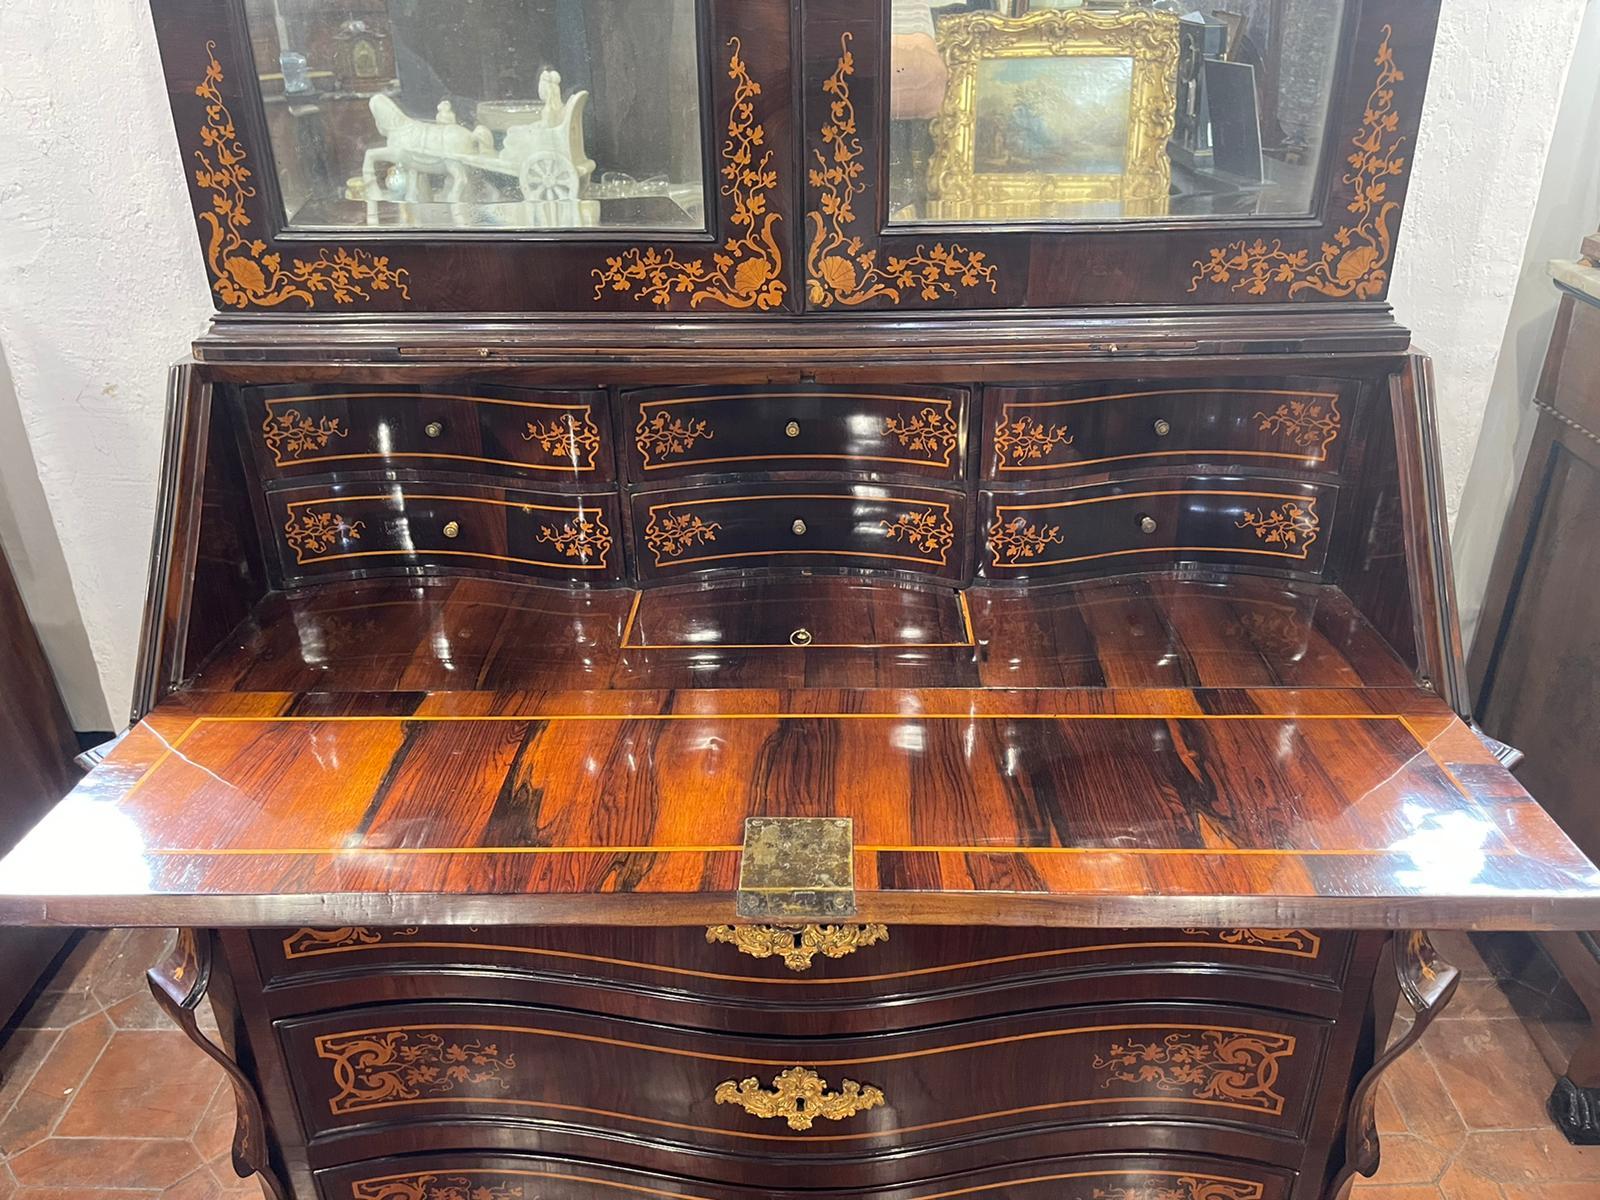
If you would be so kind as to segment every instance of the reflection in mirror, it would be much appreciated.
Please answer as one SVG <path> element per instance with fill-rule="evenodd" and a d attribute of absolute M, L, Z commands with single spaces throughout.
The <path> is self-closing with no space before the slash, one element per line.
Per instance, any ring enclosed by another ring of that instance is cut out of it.
<path fill-rule="evenodd" d="M 696 0 L 246 0 L 247 18 L 287 222 L 297 228 L 366 225 L 435 229 L 478 227 L 553 229 L 612 227 L 632 230 L 705 228 Z"/>
<path fill-rule="evenodd" d="M 1323 149 L 1345 0 L 891 0 L 890 222 L 956 223 L 1125 220 L 1309 214 Z"/>

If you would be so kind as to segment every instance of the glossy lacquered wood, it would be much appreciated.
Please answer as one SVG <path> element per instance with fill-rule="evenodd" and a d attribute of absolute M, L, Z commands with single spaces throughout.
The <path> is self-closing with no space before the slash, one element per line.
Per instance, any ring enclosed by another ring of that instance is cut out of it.
<path fill-rule="evenodd" d="M 276 541 L 282 577 L 290 581 L 389 570 L 475 570 L 536 577 L 607 582 L 624 577 L 626 560 L 616 495 L 605 493 L 545 493 L 464 485 L 434 478 L 407 483 L 341 481 L 275 489 L 264 496 L 267 526 Z"/>
<path fill-rule="evenodd" d="M 621 425 L 633 433 L 627 459 L 629 479 L 641 484 L 658 486 L 664 480 L 700 475 L 797 470 L 910 476 L 926 480 L 957 481 L 965 476 L 968 392 L 937 386 L 860 388 L 782 387 L 644 389 L 623 392 Z"/>
<path fill-rule="evenodd" d="M 256 465 L 266 480 L 399 469 L 509 477 L 531 487 L 590 487 L 613 479 L 615 451 L 611 438 L 608 401 L 605 391 L 561 391 L 508 388 L 457 381 L 437 385 L 378 388 L 294 384 L 239 389 L 241 424 L 248 434 Z"/>
<path fill-rule="evenodd" d="M 970 500 L 966 493 L 915 486 L 785 482 L 774 484 L 643 492 L 631 496 L 637 570 L 642 580 L 673 578 L 706 571 L 771 567 L 814 568 L 847 567 L 917 573 L 961 582 L 968 573 Z"/>
<path fill-rule="evenodd" d="M 1349 442 L 1349 424 L 1356 412 L 1359 383 L 1353 380 L 1289 376 L 1270 379 L 1146 380 L 1101 381 L 1063 386 L 988 387 L 984 396 L 983 479 L 992 484 L 1037 487 L 1046 482 L 1080 479 L 1090 473 L 1169 465 L 1235 464 L 1269 470 L 1292 468 L 1338 473 Z"/>
<path fill-rule="evenodd" d="M 817 1185 L 851 1179 L 906 1182 L 945 1173 L 953 1166 L 996 1166 L 1019 1158 L 1018 1138 L 1031 1139 L 1035 1154 L 1071 1151 L 1070 1130 L 1116 1116 L 1161 1124 L 1164 1144 L 1199 1153 L 1218 1128 L 1236 1131 L 1254 1160 L 1295 1167 L 1334 1027 L 1330 1023 L 1239 1006 L 1166 1003 L 1158 1005 L 1088 1005 L 859 1038 L 742 1038 L 548 1009 L 465 1004 L 389 1005 L 282 1021 L 277 1025 L 314 1161 L 347 1160 L 362 1153 L 349 1136 L 323 1147 L 330 1134 L 362 1129 L 369 1136 L 446 1121 L 549 1122 L 565 1144 L 625 1165 L 671 1170 L 671 1153 L 695 1151 L 697 1176 L 754 1184 L 765 1167 L 754 1154 L 793 1159 Z M 827 1084 L 823 1106 L 774 1115 L 729 1095 L 723 1084 L 757 1080 L 739 1095 L 774 1089 L 774 1078 L 797 1067 Z M 834 1094 L 846 1100 L 830 1111 L 824 1101 Z M 893 1161 L 863 1161 L 893 1150 Z"/>
<path fill-rule="evenodd" d="M 503 1152 L 478 1154 L 442 1153 L 367 1161 L 318 1172 L 318 1186 L 323 1200 L 429 1200 L 429 1188 L 458 1188 L 463 1196 L 480 1187 L 491 1196 L 539 1195 L 539 1189 L 558 1189 L 563 1200 L 614 1200 L 643 1194 L 681 1200 L 854 1200 L 860 1187 L 800 1190 L 784 1179 L 768 1178 L 755 1187 L 732 1187 L 669 1174 L 645 1173 L 581 1161 Z M 942 1180 L 910 1185 L 881 1184 L 874 1193 L 885 1200 L 954 1200 L 971 1196 L 987 1200 L 1104 1200 L 1107 1196 L 1186 1200 L 1288 1200 L 1294 1181 L 1292 1174 L 1276 1168 L 1219 1157 L 1133 1152 L 1035 1160 L 1002 1168 L 963 1172 Z"/>
<path fill-rule="evenodd" d="M 984 579 L 1017 580 L 1156 569 L 1174 562 L 1230 563 L 1316 575 L 1326 561 L 1339 493 L 1338 486 L 1281 477 L 1216 476 L 1164 478 L 1022 493 L 983 492 L 979 500 L 984 539 L 977 570 Z"/>
<path fill-rule="evenodd" d="M 12 920 L 108 921 L 371 924 L 375 888 L 388 922 L 513 923 L 620 921 L 682 925 L 729 921 L 746 816 L 851 816 L 860 918 L 896 922 L 1354 927 L 1385 921 L 1579 927 L 1597 919 L 1597 874 L 1471 732 L 1436 699 L 1411 689 L 1212 691 L 744 691 L 185 695 L 153 714 L 15 850 L 0 875 L 0 912 Z M 933 789 L 960 803 L 927 805 Z"/>

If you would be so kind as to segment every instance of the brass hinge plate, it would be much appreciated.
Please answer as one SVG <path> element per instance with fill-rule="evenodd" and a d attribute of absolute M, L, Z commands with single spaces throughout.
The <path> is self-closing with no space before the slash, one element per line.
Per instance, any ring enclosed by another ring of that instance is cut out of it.
<path fill-rule="evenodd" d="M 740 918 L 822 920 L 853 917 L 857 914 L 853 870 L 853 821 L 848 818 L 785 818 L 747 817 L 735 907 Z"/>

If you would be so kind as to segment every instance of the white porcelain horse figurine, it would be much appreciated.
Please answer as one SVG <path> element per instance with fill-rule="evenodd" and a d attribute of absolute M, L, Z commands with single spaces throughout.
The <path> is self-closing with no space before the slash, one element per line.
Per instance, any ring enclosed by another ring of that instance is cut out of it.
<path fill-rule="evenodd" d="M 431 121 L 410 117 L 386 94 L 373 95 L 369 105 L 378 131 L 386 138 L 386 145 L 366 151 L 363 164 L 363 178 L 369 198 L 382 194 L 377 174 L 380 164 L 403 168 L 406 175 L 404 200 L 410 201 L 432 200 L 431 176 L 444 175 L 450 181 L 443 200 L 454 204 L 465 199 L 469 176 L 462 159 L 495 155 L 493 133 L 482 125 L 471 130 L 457 123 L 449 100 L 440 102 L 438 119 Z"/>

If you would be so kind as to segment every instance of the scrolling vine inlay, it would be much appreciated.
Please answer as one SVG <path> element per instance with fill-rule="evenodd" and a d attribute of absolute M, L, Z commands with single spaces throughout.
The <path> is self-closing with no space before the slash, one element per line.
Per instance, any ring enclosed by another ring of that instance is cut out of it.
<path fill-rule="evenodd" d="M 592 517 L 581 516 L 567 522 L 558 529 L 543 524 L 537 536 L 537 542 L 550 544 L 562 555 L 586 564 L 593 558 L 598 557 L 598 566 L 603 568 L 613 543 L 611 532 L 598 515 Z"/>
<path fill-rule="evenodd" d="M 1396 65 L 1391 46 L 1392 28 L 1386 25 L 1375 60 L 1378 76 L 1367 102 L 1361 129 L 1354 135 L 1343 181 L 1352 191 L 1346 207 L 1354 221 L 1338 227 L 1331 242 L 1324 242 L 1315 261 L 1309 249 L 1286 249 L 1281 240 L 1246 239 L 1210 250 L 1208 258 L 1194 261 L 1196 272 L 1188 290 L 1193 293 L 1204 283 L 1264 297 L 1286 284 L 1289 298 L 1310 290 L 1330 298 L 1372 299 L 1381 295 L 1387 283 L 1394 233 L 1390 225 L 1400 203 L 1389 195 L 1390 181 L 1403 179 L 1407 163 L 1400 153 L 1406 139 L 1398 133 L 1400 118 L 1394 107 L 1395 86 L 1406 78 Z"/>
<path fill-rule="evenodd" d="M 936 556 L 940 565 L 945 565 L 948 552 L 954 542 L 955 531 L 947 510 L 936 511 L 929 509 L 901 513 L 893 523 L 883 519 L 879 525 L 890 539 L 898 541 L 903 539 L 910 546 L 930 556 Z"/>
<path fill-rule="evenodd" d="M 1280 545 L 1286 548 L 1298 548 L 1299 557 L 1305 557 L 1309 548 L 1319 537 L 1320 521 L 1312 500 L 1302 503 L 1290 501 L 1269 512 L 1260 509 L 1245 512 L 1242 519 L 1236 523 L 1236 528 L 1253 530 L 1260 541 L 1272 545 Z"/>
<path fill-rule="evenodd" d="M 855 72 L 850 32 L 841 35 L 841 53 L 835 70 L 822 87 L 830 97 L 829 116 L 820 129 L 821 140 L 831 151 L 813 150 L 814 165 L 809 169 L 809 185 L 817 191 L 817 208 L 806 213 L 810 234 L 807 255 L 807 289 L 809 302 L 815 306 L 858 305 L 881 297 L 899 303 L 906 292 L 929 303 L 986 284 L 992 293 L 997 292 L 996 269 L 985 253 L 959 245 L 936 243 L 930 250 L 920 243 L 910 256 L 880 255 L 852 230 L 857 220 L 854 202 L 869 190 L 862 178 L 867 171 L 848 80 Z"/>
<path fill-rule="evenodd" d="M 754 99 L 762 94 L 762 86 L 751 78 L 737 38 L 732 38 L 728 76 L 736 83 L 723 148 L 721 195 L 732 204 L 730 223 L 734 231 L 712 255 L 710 267 L 704 258 L 680 260 L 673 249 L 632 247 L 591 272 L 596 281 L 593 298 L 600 301 L 608 290 L 629 293 L 665 308 L 677 295 L 688 295 L 691 309 L 709 301 L 737 309 L 769 310 L 781 304 L 786 288 L 781 276 L 782 253 L 773 231 L 782 215 L 768 210 L 771 195 L 780 186 L 772 149 L 766 147 L 764 125 L 755 119 Z"/>
<path fill-rule="evenodd" d="M 1170 1183 L 1149 1182 L 1105 1188 L 1095 1187 L 1090 1196 L 1090 1200 L 1260 1200 L 1264 1190 L 1262 1184 L 1244 1181 L 1201 1176 L 1180 1176 Z"/>
<path fill-rule="evenodd" d="M 1008 522 L 1002 517 L 996 516 L 987 530 L 987 542 L 995 566 L 1015 566 L 1037 557 L 1052 543 L 1064 542 L 1060 526 L 1028 523 L 1025 517 L 1016 517 Z"/>
<path fill-rule="evenodd" d="M 496 1044 L 473 1040 L 448 1043 L 441 1034 L 389 1028 L 344 1035 L 323 1035 L 315 1039 L 318 1057 L 331 1061 L 336 1094 L 328 1101 L 332 1114 L 339 1115 L 399 1102 L 413 1102 L 454 1093 L 460 1085 L 497 1085 L 502 1091 L 509 1087 L 508 1074 L 517 1067 L 514 1055 L 502 1054 Z"/>
<path fill-rule="evenodd" d="M 365 523 L 361 521 L 349 522 L 340 514 L 326 512 L 308 513 L 291 514 L 284 526 L 285 539 L 295 553 L 298 564 L 326 553 L 342 540 L 358 540 Z"/>
<path fill-rule="evenodd" d="M 1341 416 L 1336 398 L 1326 407 L 1318 401 L 1292 400 L 1282 403 L 1271 413 L 1258 410 L 1253 417 L 1259 421 L 1258 430 L 1262 432 L 1274 432 L 1289 438 L 1294 445 L 1308 449 L 1315 448 L 1325 456 L 1326 449 L 1337 439 L 1341 424 Z"/>
<path fill-rule="evenodd" d="M 1132 1038 L 1112 1044 L 1105 1053 L 1095 1057 L 1092 1066 L 1103 1074 L 1102 1089 L 1125 1083 L 1195 1100 L 1209 1100 L 1281 1115 L 1286 1099 L 1275 1090 L 1282 1060 L 1293 1055 L 1297 1043 L 1293 1037 L 1262 1032 L 1204 1030 L 1174 1032 L 1155 1042 Z"/>
<path fill-rule="evenodd" d="M 1046 459 L 1058 446 L 1071 446 L 1075 440 L 1065 425 L 1047 425 L 1029 418 L 1008 420 L 1003 415 L 995 427 L 994 444 L 995 453 L 1002 463 L 1018 464 L 1028 461 Z"/>
<path fill-rule="evenodd" d="M 552 457 L 584 465 L 582 469 L 593 470 L 595 457 L 601 446 L 599 430 L 585 411 L 580 419 L 570 412 L 543 422 L 527 422 L 523 440 L 536 443 Z"/>
<path fill-rule="evenodd" d="M 1298 956 L 1316 958 L 1320 954 L 1321 936 L 1304 929 L 1240 928 L 1212 930 L 1186 927 L 1181 931 L 1188 935 L 1212 938 L 1227 945 L 1268 949 L 1279 949 Z"/>
<path fill-rule="evenodd" d="M 314 309 L 319 295 L 328 295 L 338 304 L 371 299 L 371 292 L 395 290 L 408 301 L 407 270 L 391 267 L 387 257 L 341 247 L 321 248 L 313 259 L 291 259 L 286 267 L 281 254 L 247 232 L 254 222 L 246 203 L 257 195 L 248 153 L 238 138 L 233 117 L 219 89 L 225 77 L 213 43 L 207 42 L 208 67 L 194 93 L 205 101 L 206 120 L 199 130 L 202 147 L 195 150 L 197 187 L 210 193 L 212 209 L 197 218 L 210 229 L 205 252 L 215 291 L 225 304 L 242 309 L 251 306 L 274 307 L 295 299 Z"/>
<path fill-rule="evenodd" d="M 428 1174 L 356 1181 L 351 1187 L 352 1200 L 524 1200 L 525 1192 L 522 1183 L 487 1181 L 487 1172 L 474 1172 L 472 1177 L 466 1174 Z"/>
<path fill-rule="evenodd" d="M 647 415 L 641 408 L 640 418 L 635 428 L 635 442 L 646 468 L 662 464 L 667 458 L 686 453 L 701 439 L 712 440 L 716 435 L 705 418 L 693 418 L 687 421 L 680 417 L 671 417 L 665 411 Z"/>
<path fill-rule="evenodd" d="M 652 511 L 645 533 L 646 546 L 654 553 L 657 567 L 661 565 L 664 559 L 676 557 L 692 546 L 716 540 L 716 533 L 722 526 L 717 522 L 707 522 L 697 515 L 689 513 L 674 513 L 658 514 Z"/>
<path fill-rule="evenodd" d="M 418 932 L 414 926 L 398 930 L 382 930 L 369 927 L 339 927 L 325 928 L 301 927 L 282 941 L 284 957 L 290 960 L 334 951 L 353 946 L 369 946 L 382 944 L 386 936 L 410 936 Z"/>
<path fill-rule="evenodd" d="M 326 448 L 333 437 L 345 438 L 349 435 L 338 418 L 323 417 L 316 421 L 294 409 L 288 409 L 281 413 L 274 413 L 269 410 L 262 426 L 263 440 L 279 466 L 301 455 Z"/>
<path fill-rule="evenodd" d="M 885 434 L 895 436 L 902 447 L 912 452 L 928 455 L 931 461 L 939 461 L 940 465 L 948 466 L 959 439 L 958 426 L 947 405 L 942 410 L 931 406 L 925 406 L 917 414 L 903 419 L 892 415 L 885 418 Z"/>

